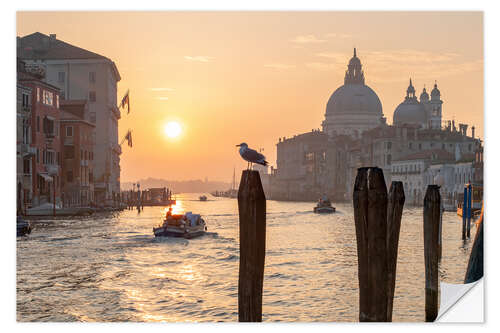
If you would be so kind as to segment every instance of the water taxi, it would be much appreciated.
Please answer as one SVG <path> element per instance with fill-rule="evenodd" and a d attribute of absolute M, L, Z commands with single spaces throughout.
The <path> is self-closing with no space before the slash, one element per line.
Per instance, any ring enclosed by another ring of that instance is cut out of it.
<path fill-rule="evenodd" d="M 199 214 L 192 214 L 190 211 L 185 214 L 176 214 L 167 216 L 162 225 L 152 229 L 156 237 L 168 237 L 166 236 L 176 237 L 191 238 L 203 235 L 207 231 L 207 227 L 205 222 Z"/>
<path fill-rule="evenodd" d="M 320 199 L 319 200 L 317 204 L 315 208 L 314 206 L 314 213 L 332 213 L 336 212 L 335 207 L 333 207 L 329 199 L 325 197 L 324 197 Z"/>
<path fill-rule="evenodd" d="M 207 196 L 203 195 L 199 197 L 199 200 L 202 201 L 207 201 Z"/>

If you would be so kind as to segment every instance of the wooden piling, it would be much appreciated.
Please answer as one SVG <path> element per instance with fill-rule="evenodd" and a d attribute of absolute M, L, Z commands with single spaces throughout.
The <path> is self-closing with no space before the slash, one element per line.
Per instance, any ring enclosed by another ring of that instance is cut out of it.
<path fill-rule="evenodd" d="M 483 232 L 484 216 L 484 212 L 482 209 L 480 218 L 477 224 L 477 229 L 467 268 L 465 276 L 464 283 L 471 283 L 476 281 L 483 277 Z"/>
<path fill-rule="evenodd" d="M 467 208 L 468 206 L 467 213 L 467 226 L 466 235 L 470 240 L 471 217 L 472 219 L 472 185 L 470 184 L 468 184 L 467 189 L 468 187 L 468 192 L 467 201 L 468 203 Z"/>
<path fill-rule="evenodd" d="M 397 259 L 401 220 L 405 199 L 403 183 L 400 181 L 392 181 L 389 193 L 387 215 L 387 248 L 388 270 L 388 280 L 387 315 L 387 321 L 392 321 L 393 304 L 396 276 Z"/>
<path fill-rule="evenodd" d="M 358 262 L 359 302 L 359 320 L 363 322 L 383 322 L 387 321 L 388 306 L 387 297 L 389 293 L 387 249 L 387 206 L 388 202 L 387 195 L 387 190 L 382 170 L 378 168 L 359 168 L 354 185 L 353 200 L 357 244 Z"/>
<path fill-rule="evenodd" d="M 466 238 L 466 227 L 467 209 L 467 205 L 468 201 L 467 198 L 468 190 L 467 192 L 467 187 L 464 187 L 464 195 L 462 207 L 462 240 L 465 240 Z"/>
<path fill-rule="evenodd" d="M 436 319 L 438 312 L 438 259 L 439 253 L 438 249 L 439 237 L 439 226 L 441 210 L 440 207 L 440 200 L 439 186 L 435 185 L 428 185 L 424 200 L 423 226 L 424 230 L 424 245 L 425 267 L 425 318 L 426 322 L 432 322 Z"/>
<path fill-rule="evenodd" d="M 240 257 L 238 291 L 238 316 L 239 322 L 262 322 L 262 298 L 265 255 L 266 229 L 266 200 L 261 181 L 260 176 L 258 171 L 248 170 L 244 170 L 242 174 L 238 194 L 239 225 L 240 245 Z"/>

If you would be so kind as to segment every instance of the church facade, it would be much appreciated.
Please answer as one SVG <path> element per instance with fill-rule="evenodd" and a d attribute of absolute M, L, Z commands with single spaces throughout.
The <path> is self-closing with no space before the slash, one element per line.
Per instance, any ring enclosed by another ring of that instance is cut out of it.
<path fill-rule="evenodd" d="M 283 200 L 314 200 L 326 193 L 333 201 L 350 200 L 358 167 L 375 166 L 382 168 L 388 189 L 392 180 L 399 180 L 403 182 L 408 203 L 417 205 L 421 203 L 426 187 L 434 181 L 433 176 L 438 164 L 449 171 L 450 165 L 468 163 L 472 165 L 476 152 L 482 149 L 481 140 L 474 137 L 474 126 L 470 137 L 467 132 L 468 124 L 459 124 L 458 130 L 454 121 L 443 122 L 441 94 L 435 82 L 430 96 L 424 88 L 418 99 L 411 79 L 404 98 L 394 111 L 392 125 L 387 124 L 380 100 L 374 90 L 365 84 L 365 78 L 361 63 L 354 48 L 354 54 L 348 64 L 343 85 L 334 91 L 326 105 L 325 119 L 322 123 L 322 129 L 279 139 L 277 145 L 277 167 L 271 171 L 267 196 L 272 199 Z M 454 191 L 470 180 L 465 177 L 456 176 L 449 179 L 461 179 L 461 184 L 445 187 Z M 446 197 L 453 199 L 457 193 L 446 193 Z"/>

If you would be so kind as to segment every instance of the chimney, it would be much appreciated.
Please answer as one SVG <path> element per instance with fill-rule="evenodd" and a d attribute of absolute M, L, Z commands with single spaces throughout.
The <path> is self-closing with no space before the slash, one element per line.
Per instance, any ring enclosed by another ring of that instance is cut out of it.
<path fill-rule="evenodd" d="M 467 136 L 467 132 L 468 126 L 467 124 L 463 124 L 463 135 L 466 136 Z"/>
<path fill-rule="evenodd" d="M 51 34 L 49 35 L 50 39 L 55 40 L 56 38 L 56 34 Z"/>
<path fill-rule="evenodd" d="M 471 137 L 472 135 L 473 140 L 475 137 L 475 126 L 472 126 L 471 128 L 472 132 Z"/>

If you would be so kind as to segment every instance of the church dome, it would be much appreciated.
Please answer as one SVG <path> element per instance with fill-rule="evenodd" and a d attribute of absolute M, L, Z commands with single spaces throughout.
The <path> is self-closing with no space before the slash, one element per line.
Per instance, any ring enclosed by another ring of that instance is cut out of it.
<path fill-rule="evenodd" d="M 417 101 L 406 101 L 398 105 L 394 112 L 393 118 L 393 122 L 395 125 L 410 124 L 419 124 L 424 125 L 427 121 L 427 115 L 425 109 L 422 104 Z"/>
<path fill-rule="evenodd" d="M 322 124 L 324 132 L 331 136 L 336 135 L 350 135 L 355 137 L 359 137 L 363 131 L 379 126 L 383 120 L 382 105 L 377 95 L 370 87 L 365 84 L 365 79 L 360 59 L 356 56 L 356 49 L 354 49 L 354 53 L 348 64 L 344 79 L 344 84 L 335 90 L 328 100 L 326 107 L 325 119 Z"/>
<path fill-rule="evenodd" d="M 426 91 L 426 88 L 424 87 L 422 92 L 420 96 L 420 102 L 425 102 L 429 101 L 429 95 Z"/>
<path fill-rule="evenodd" d="M 332 94 L 327 103 L 326 112 L 326 116 L 337 114 L 368 114 L 382 116 L 382 105 L 377 95 L 369 86 L 362 84 L 348 84 L 340 87 Z"/>
<path fill-rule="evenodd" d="M 410 84 L 407 90 L 407 94 L 404 101 L 395 109 L 393 116 L 393 121 L 394 125 L 413 124 L 418 124 L 424 126 L 427 122 L 427 113 L 424 106 L 417 99 L 414 94 L 415 90 L 410 79 Z"/>
<path fill-rule="evenodd" d="M 435 83 L 433 90 L 431 92 L 431 98 L 434 99 L 440 99 L 440 92 L 438 88 L 437 87 L 437 83 Z"/>

